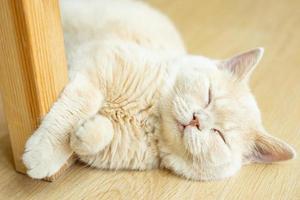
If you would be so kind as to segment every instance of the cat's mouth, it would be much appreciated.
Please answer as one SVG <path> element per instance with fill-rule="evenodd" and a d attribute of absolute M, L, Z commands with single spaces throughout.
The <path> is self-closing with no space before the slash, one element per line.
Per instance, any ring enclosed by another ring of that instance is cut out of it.
<path fill-rule="evenodd" d="M 184 125 L 177 120 L 176 121 L 177 126 L 179 130 L 182 134 L 183 134 L 186 127 L 186 125 Z"/>
<path fill-rule="evenodd" d="M 187 125 L 182 123 L 177 120 L 176 121 L 176 122 L 178 129 L 181 134 L 184 134 L 186 129 L 186 128 L 190 127 L 191 128 L 195 128 L 199 130 L 200 132 L 200 130 L 199 126 L 195 125 L 187 124 Z"/>

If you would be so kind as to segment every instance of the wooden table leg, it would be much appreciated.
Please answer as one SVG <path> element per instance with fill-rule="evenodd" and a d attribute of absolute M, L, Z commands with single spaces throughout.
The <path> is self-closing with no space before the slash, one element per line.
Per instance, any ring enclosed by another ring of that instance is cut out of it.
<path fill-rule="evenodd" d="M 1 89 L 8 125 L 16 170 L 25 173 L 25 168 L 21 160 L 24 149 L 25 142 L 37 127 L 41 119 L 47 112 L 57 97 L 68 80 L 62 29 L 58 1 L 56 0 L 38 0 L 34 1 L 20 0 L 0 0 L 0 21 L 1 25 L 0 30 L 0 73 Z"/>

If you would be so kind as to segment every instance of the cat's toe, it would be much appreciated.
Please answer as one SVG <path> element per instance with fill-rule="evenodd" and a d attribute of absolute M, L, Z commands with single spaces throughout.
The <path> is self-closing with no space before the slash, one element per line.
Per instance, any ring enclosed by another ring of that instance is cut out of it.
<path fill-rule="evenodd" d="M 50 157 L 46 154 L 51 154 L 53 150 L 51 146 L 48 143 L 47 139 L 43 139 L 39 134 L 33 134 L 29 139 L 26 144 L 25 149 L 23 156 L 23 162 L 27 168 L 28 169 L 32 169 L 39 165 L 48 157 Z"/>
<path fill-rule="evenodd" d="M 50 170 L 45 170 L 45 167 L 47 166 L 41 165 L 36 165 L 34 168 L 30 169 L 27 170 L 27 174 L 32 178 L 37 179 L 42 179 L 46 177 L 51 176 L 51 174 L 55 174 L 48 171 Z"/>
<path fill-rule="evenodd" d="M 49 176 L 47 175 L 52 173 L 49 169 L 49 165 L 51 165 L 50 161 L 50 157 L 51 157 L 53 153 L 53 149 L 51 145 L 50 146 L 46 140 L 42 141 L 35 135 L 31 138 L 30 138 L 26 145 L 24 154 L 23 155 L 23 162 L 25 165 L 27 169 L 27 173 L 30 177 L 38 179 L 44 178 L 44 177 Z"/>
<path fill-rule="evenodd" d="M 66 162 L 70 156 L 72 152 L 66 145 L 55 145 L 55 146 L 51 143 L 49 139 L 41 134 L 37 133 L 30 138 L 26 144 L 24 153 L 22 159 L 27 169 L 27 174 L 31 177 L 36 179 L 40 179 L 54 175 Z"/>
<path fill-rule="evenodd" d="M 113 134 L 113 130 L 111 122 L 106 118 L 102 116 L 98 115 L 93 118 L 87 121 L 72 134 L 71 133 L 70 144 L 71 148 L 79 155 L 92 155 L 97 153 L 103 149 L 104 149 L 107 144 L 111 141 Z"/>
<path fill-rule="evenodd" d="M 77 129 L 77 131 L 72 134 L 71 135 L 70 141 L 70 145 L 72 149 L 76 154 L 81 155 L 87 155 L 96 154 L 98 150 L 99 149 L 95 148 L 91 141 L 89 141 L 89 138 L 85 136 L 87 133 L 88 132 L 85 127 L 81 127 Z M 97 141 L 93 141 L 94 143 Z"/>

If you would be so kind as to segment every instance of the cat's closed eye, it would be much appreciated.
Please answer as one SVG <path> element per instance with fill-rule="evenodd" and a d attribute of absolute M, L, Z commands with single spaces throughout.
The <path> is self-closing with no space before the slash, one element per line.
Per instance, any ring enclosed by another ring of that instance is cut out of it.
<path fill-rule="evenodd" d="M 213 128 L 212 130 L 219 135 L 225 144 L 227 144 L 227 143 L 223 134 L 220 130 Z"/>
<path fill-rule="evenodd" d="M 209 86 L 208 94 L 208 98 L 207 103 L 205 107 L 208 107 L 210 105 L 212 96 L 211 92 L 211 88 Z"/>

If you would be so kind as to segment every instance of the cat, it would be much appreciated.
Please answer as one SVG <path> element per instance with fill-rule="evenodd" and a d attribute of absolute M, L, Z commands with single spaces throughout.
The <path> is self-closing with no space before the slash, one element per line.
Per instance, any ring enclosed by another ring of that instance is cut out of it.
<path fill-rule="evenodd" d="M 182 177 L 194 180 L 216 180 L 232 176 L 244 165 L 250 163 L 267 163 L 287 160 L 295 157 L 296 153 L 291 146 L 267 133 L 262 124 L 260 112 L 248 85 L 251 74 L 263 55 L 263 48 L 253 49 L 224 60 L 212 59 L 187 53 L 181 38 L 173 24 L 168 18 L 143 2 L 131 0 L 64 0 L 60 2 L 67 55 L 70 81 L 38 128 L 26 143 L 23 161 L 27 168 L 28 175 L 38 180 L 53 175 L 62 167 L 74 151 L 81 161 L 95 168 L 116 170 L 121 169 L 144 170 L 158 168 L 165 168 Z"/>

